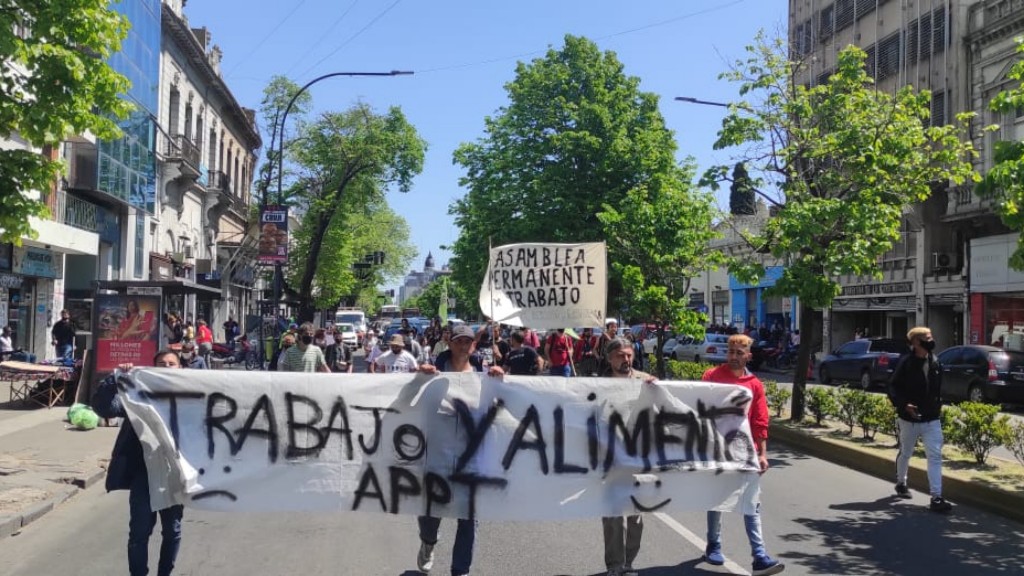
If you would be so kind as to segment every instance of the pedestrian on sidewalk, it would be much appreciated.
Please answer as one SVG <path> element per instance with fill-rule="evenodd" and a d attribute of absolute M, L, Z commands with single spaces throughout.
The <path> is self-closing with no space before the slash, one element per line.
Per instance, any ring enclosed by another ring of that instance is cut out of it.
<path fill-rule="evenodd" d="M 748 335 L 731 335 L 727 342 L 726 364 L 707 370 L 702 377 L 702 381 L 739 385 L 749 389 L 753 395 L 748 416 L 752 437 L 757 450 L 760 473 L 764 474 L 770 468 L 766 453 L 769 419 L 769 413 L 763 383 L 746 368 L 752 355 L 750 350 L 753 341 Z M 753 514 L 744 514 L 744 522 L 753 557 L 752 576 L 766 576 L 782 572 L 786 567 L 767 553 L 762 534 L 759 502 Z M 721 536 L 722 513 L 718 511 L 707 511 L 707 543 L 704 559 L 708 564 L 719 566 L 726 562 L 722 553 Z"/>
<path fill-rule="evenodd" d="M 634 569 L 633 564 L 639 553 L 643 530 L 642 514 L 624 516 L 602 517 L 604 545 L 604 557 L 609 576 L 637 576 L 638 572 Z M 613 336 L 608 340 L 603 352 L 604 366 L 602 375 L 606 377 L 640 379 L 650 382 L 654 380 L 652 376 L 633 369 L 634 351 L 631 342 L 620 336 Z"/>
<path fill-rule="evenodd" d="M 453 328 L 448 350 L 438 355 L 434 364 L 424 364 L 419 367 L 419 371 L 426 374 L 435 374 L 439 372 L 483 372 L 485 368 L 481 357 L 471 353 L 475 339 L 472 329 L 465 325 L 460 325 Z M 475 519 L 461 519 L 457 520 L 457 528 L 452 552 L 451 569 L 452 576 L 469 576 L 472 562 L 477 523 Z M 417 566 L 420 571 L 428 574 L 433 566 L 434 556 L 434 548 L 437 544 L 441 519 L 428 516 L 418 516 L 420 546 L 417 556 Z M 486 370 L 490 376 L 504 376 L 503 370 L 497 366 L 492 366 Z"/>
<path fill-rule="evenodd" d="M 68 310 L 65 309 L 60 312 L 61 319 L 53 325 L 51 332 L 52 339 L 52 343 L 56 351 L 56 356 L 58 360 L 71 360 L 73 356 L 74 341 L 76 333 L 76 328 Z"/>
<path fill-rule="evenodd" d="M 181 345 L 180 359 L 182 367 L 190 369 L 210 369 L 204 357 L 197 354 L 196 347 L 193 342 L 186 342 Z"/>
<path fill-rule="evenodd" d="M 148 572 L 148 543 L 159 514 L 162 540 L 156 576 L 168 576 L 172 573 L 180 545 L 183 506 L 177 505 L 157 511 L 150 510 L 150 500 L 148 474 L 141 443 L 132 426 L 124 421 L 116 439 L 107 472 L 105 485 L 108 491 L 129 489 L 129 529 L 127 551 L 129 576 L 145 576 Z M 99 386 L 93 397 L 92 405 L 98 415 L 104 418 L 127 417 L 118 393 L 116 374 L 105 379 Z M 174 351 L 164 349 L 154 356 L 154 366 L 168 368 L 182 368 L 178 356 Z M 132 364 L 125 364 L 118 367 L 123 371 L 131 370 Z"/>
<path fill-rule="evenodd" d="M 901 357 L 890 379 L 889 388 L 889 397 L 897 412 L 898 442 L 899 448 L 896 460 L 897 473 L 895 490 L 898 497 L 908 499 L 912 497 L 907 485 L 909 462 L 919 438 L 923 439 L 927 462 L 927 473 L 931 498 L 929 509 L 943 514 L 952 511 L 952 505 L 942 497 L 942 448 L 944 442 L 941 423 L 941 408 L 942 366 L 933 354 L 935 343 L 930 328 L 918 326 L 908 331 L 907 338 L 912 348 L 911 352 Z"/>

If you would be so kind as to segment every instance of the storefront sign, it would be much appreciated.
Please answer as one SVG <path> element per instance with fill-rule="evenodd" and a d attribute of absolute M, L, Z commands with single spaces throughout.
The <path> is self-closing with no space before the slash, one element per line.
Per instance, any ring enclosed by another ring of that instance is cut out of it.
<path fill-rule="evenodd" d="M 1008 264 L 1010 256 L 1016 250 L 1018 234 L 1013 234 L 1002 235 L 975 239 L 971 241 L 970 278 L 970 287 L 972 292 L 997 292 L 1016 291 L 1024 289 L 1024 272 L 1010 269 Z"/>
<path fill-rule="evenodd" d="M 99 295 L 96 302 L 98 313 L 97 324 L 94 329 L 97 345 L 97 362 L 96 371 L 101 372 L 111 372 L 121 364 L 130 363 L 136 365 L 151 365 L 159 343 L 159 314 L 161 297 L 157 296 L 131 295 Z"/>
<path fill-rule="evenodd" d="M 689 305 L 691 308 L 703 305 L 704 303 L 704 292 L 694 292 L 689 295 Z"/>
<path fill-rule="evenodd" d="M 288 254 L 288 212 L 287 207 L 269 206 L 262 210 L 260 217 L 260 233 L 258 243 L 258 260 L 260 264 L 277 264 L 286 262 Z"/>
<path fill-rule="evenodd" d="M 154 286 L 129 286 L 127 289 L 127 295 L 162 296 L 162 288 Z"/>
<path fill-rule="evenodd" d="M 48 278 L 60 278 L 60 260 L 57 254 L 49 250 L 25 246 L 13 248 L 12 271 L 21 275 Z"/>
<path fill-rule="evenodd" d="M 849 296 L 866 296 L 913 293 L 914 289 L 914 282 L 896 282 L 884 284 L 874 284 L 860 285 L 842 286 L 841 289 L 840 297 Z"/>

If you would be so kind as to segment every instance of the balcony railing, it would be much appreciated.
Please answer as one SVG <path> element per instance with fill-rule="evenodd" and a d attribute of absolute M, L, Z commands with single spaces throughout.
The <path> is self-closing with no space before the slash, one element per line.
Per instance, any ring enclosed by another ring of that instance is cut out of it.
<path fill-rule="evenodd" d="M 230 192 L 230 177 L 226 174 L 220 171 L 212 170 L 208 172 L 208 188 L 213 189 L 221 190 L 226 192 Z"/>
<path fill-rule="evenodd" d="M 183 160 L 198 170 L 200 166 L 200 150 L 198 146 L 182 134 L 170 135 L 165 137 L 165 148 L 164 153 L 167 158 Z"/>
<path fill-rule="evenodd" d="M 97 206 L 69 194 L 63 190 L 57 190 L 53 219 L 66 225 L 91 232 L 97 232 Z"/>

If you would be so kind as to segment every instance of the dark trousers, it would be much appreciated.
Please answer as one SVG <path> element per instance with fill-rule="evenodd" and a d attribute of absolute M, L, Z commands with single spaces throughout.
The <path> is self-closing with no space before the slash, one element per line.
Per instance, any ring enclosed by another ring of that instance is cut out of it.
<path fill-rule="evenodd" d="M 148 480 L 145 473 L 139 473 L 132 483 L 129 495 L 130 516 L 129 523 L 129 533 L 127 551 L 130 576 L 146 576 L 148 572 L 148 544 L 159 514 L 162 539 L 157 574 L 159 576 L 169 576 L 172 572 L 180 544 L 183 507 L 178 505 L 155 512 L 151 511 L 149 493 Z"/>
<path fill-rule="evenodd" d="M 459 519 L 452 552 L 451 571 L 453 575 L 469 574 L 473 558 L 473 552 L 475 540 L 476 522 L 471 520 Z M 420 539 L 424 543 L 430 545 L 436 545 L 440 526 L 441 519 L 427 516 L 418 517 Z"/>

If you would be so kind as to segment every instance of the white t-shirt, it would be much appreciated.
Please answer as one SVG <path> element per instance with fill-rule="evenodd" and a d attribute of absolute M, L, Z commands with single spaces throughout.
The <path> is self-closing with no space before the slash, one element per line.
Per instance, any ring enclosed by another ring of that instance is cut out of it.
<path fill-rule="evenodd" d="M 377 367 L 380 367 L 382 372 L 393 373 L 400 373 L 415 372 L 418 368 L 418 364 L 416 358 L 407 351 L 403 350 L 398 354 L 394 354 L 391 350 L 379 356 L 376 360 Z"/>
<path fill-rule="evenodd" d="M 13 352 L 13 347 L 12 338 L 8 336 L 0 336 L 0 352 Z"/>

